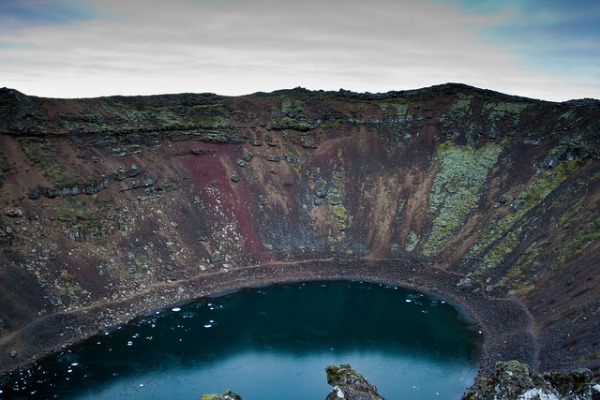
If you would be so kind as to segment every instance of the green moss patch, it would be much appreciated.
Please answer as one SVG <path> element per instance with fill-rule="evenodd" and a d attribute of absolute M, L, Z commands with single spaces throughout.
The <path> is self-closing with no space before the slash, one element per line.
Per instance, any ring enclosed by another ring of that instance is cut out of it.
<path fill-rule="evenodd" d="M 441 116 L 438 120 L 441 126 L 446 127 L 450 126 L 452 124 L 463 120 L 472 113 L 471 104 L 472 95 L 464 95 L 460 94 L 456 102 L 450 106 L 445 114 Z"/>
<path fill-rule="evenodd" d="M 107 204 L 99 202 L 92 203 L 92 202 L 70 199 L 67 201 L 63 202 L 55 208 L 56 216 L 60 222 L 66 235 L 74 240 L 79 241 L 102 237 L 107 229 L 107 222 L 106 218 L 108 210 Z"/>
<path fill-rule="evenodd" d="M 405 250 L 408 252 L 413 252 L 417 245 L 419 241 L 419 237 L 412 229 L 408 235 Z"/>
<path fill-rule="evenodd" d="M 523 102 L 489 102 L 491 103 L 486 103 L 482 111 L 487 114 L 489 120 L 495 121 L 506 117 L 518 123 L 521 113 L 527 109 L 531 105 Z"/>
<path fill-rule="evenodd" d="M 332 207 L 336 220 L 338 227 L 341 231 L 345 230 L 347 228 L 348 214 L 348 213 L 346 209 L 343 205 L 339 204 L 332 206 Z"/>
<path fill-rule="evenodd" d="M 18 139 L 21 148 L 31 164 L 40 169 L 45 177 L 51 182 L 57 186 L 62 186 L 70 184 L 74 181 L 64 167 L 58 161 L 55 155 L 56 150 L 48 140 L 40 138 L 27 138 L 23 137 Z"/>
<path fill-rule="evenodd" d="M 585 225 L 583 227 L 580 232 L 576 235 L 562 248 L 554 261 L 550 266 L 552 268 L 564 263 L 572 259 L 577 256 L 591 244 L 597 242 L 600 237 L 600 217 L 597 217 Z"/>
<path fill-rule="evenodd" d="M 440 164 L 430 193 L 428 215 L 434 216 L 431 232 L 423 249 L 424 254 L 429 256 L 435 254 L 453 235 L 465 222 L 472 210 L 477 207 L 480 189 L 487 178 L 489 171 L 495 164 L 502 149 L 500 145 L 490 143 L 478 149 L 468 146 L 464 147 L 456 146 L 449 141 L 437 147 L 437 158 Z"/>
<path fill-rule="evenodd" d="M 534 176 L 522 192 L 513 199 L 514 212 L 507 214 L 504 218 L 493 221 L 488 224 L 482 234 L 467 253 L 466 258 L 479 257 L 483 258 L 484 262 L 475 272 L 480 274 L 486 269 L 490 269 L 499 265 L 515 248 L 520 242 L 519 234 L 522 228 L 518 226 L 525 214 L 541 203 L 557 186 L 579 169 L 581 163 L 577 160 L 560 162 L 556 168 L 544 171 Z"/>

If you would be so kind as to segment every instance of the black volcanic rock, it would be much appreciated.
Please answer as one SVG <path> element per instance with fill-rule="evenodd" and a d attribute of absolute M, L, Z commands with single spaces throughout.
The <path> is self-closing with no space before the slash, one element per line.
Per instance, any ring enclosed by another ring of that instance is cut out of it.
<path fill-rule="evenodd" d="M 222 394 L 205 394 L 200 397 L 200 400 L 242 400 L 242 397 L 234 392 L 230 390 L 228 390 Z"/>
<path fill-rule="evenodd" d="M 523 399 L 574 400 L 595 400 L 600 398 L 600 385 L 593 382 L 591 370 L 580 369 L 569 372 L 554 372 L 541 375 L 532 373 L 527 365 L 514 361 L 508 362 L 501 362 L 496 365 L 496 371 L 494 375 L 482 380 L 471 388 L 462 398 L 462 400 L 502 400 Z"/>
<path fill-rule="evenodd" d="M 378 392 L 376 387 L 368 382 L 360 373 L 356 371 L 348 364 L 342 364 L 339 366 L 330 366 L 326 367 L 327 377 L 327 383 L 334 387 L 331 393 L 327 396 L 326 400 L 384 400 Z"/>

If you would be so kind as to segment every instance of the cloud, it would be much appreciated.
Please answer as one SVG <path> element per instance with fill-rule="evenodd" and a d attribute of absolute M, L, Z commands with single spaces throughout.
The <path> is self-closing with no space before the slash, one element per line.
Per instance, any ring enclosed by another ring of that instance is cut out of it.
<path fill-rule="evenodd" d="M 575 0 L 567 2 L 551 0 L 532 0 L 525 2 L 518 0 L 508 0 L 501 2 L 489 0 L 447 0 L 447 2 L 458 3 L 464 12 L 477 12 L 489 14 L 504 14 L 505 18 L 501 19 L 495 24 L 480 27 L 488 41 L 504 48 L 518 56 L 519 66 L 530 71 L 559 77 L 567 83 L 579 87 L 587 92 L 592 92 L 597 98 L 600 94 L 600 51 L 600 2 L 593 0 Z"/>
<path fill-rule="evenodd" d="M 0 32 L 13 32 L 37 26 L 59 25 L 92 19 L 96 14 L 93 9 L 80 2 L 72 0 L 3 0 L 0 4 Z"/>
<path fill-rule="evenodd" d="M 107 0 L 89 0 L 81 6 L 94 12 L 94 19 L 76 18 L 67 23 L 32 24 L 14 33 L 0 32 L 0 67 L 3 84 L 33 94 L 58 97 L 84 97 L 115 94 L 143 94 L 189 92 L 213 92 L 232 95 L 302 86 L 312 89 L 336 90 L 340 88 L 371 92 L 408 89 L 453 81 L 521 95 L 557 100 L 598 94 L 598 88 L 589 77 L 581 81 L 583 86 L 577 91 L 567 87 L 566 81 L 546 70 L 542 72 L 526 65 L 523 55 L 501 41 L 494 41 L 480 32 L 491 27 L 499 29 L 510 21 L 507 9 L 466 10 L 449 1 L 408 1 L 374 0 L 368 2 L 349 0 L 345 1 L 309 0 L 298 2 L 275 0 L 220 1 L 212 0 L 147 0 L 142 2 Z M 29 44 L 11 47 L 10 43 Z"/>

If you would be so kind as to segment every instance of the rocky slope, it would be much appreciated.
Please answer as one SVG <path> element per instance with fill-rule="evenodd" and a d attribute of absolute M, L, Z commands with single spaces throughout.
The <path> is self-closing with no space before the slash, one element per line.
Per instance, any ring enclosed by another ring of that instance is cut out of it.
<path fill-rule="evenodd" d="M 312 279 L 333 275 L 319 263 L 337 263 L 336 276 L 344 276 L 344 264 L 355 266 L 352 277 L 379 279 L 372 266 L 384 259 L 387 273 L 396 273 L 400 281 L 446 294 L 459 302 L 465 296 L 508 304 L 518 305 L 527 316 L 522 325 L 532 340 L 522 344 L 533 358 L 527 360 L 535 370 L 586 368 L 600 374 L 600 301 L 598 279 L 600 266 L 600 101 L 591 99 L 554 103 L 516 97 L 456 84 L 449 84 L 413 91 L 365 94 L 297 89 L 235 97 L 198 94 L 63 100 L 30 97 L 11 89 L 0 88 L 0 364 L 6 370 L 32 361 L 34 357 L 144 311 L 211 292 L 265 280 Z M 491 312 L 481 316 L 483 326 L 505 326 L 505 316 Z M 445 275 L 447 290 L 428 278 Z M 502 359 L 501 346 L 491 347 L 492 358 Z M 493 329 L 483 333 L 493 339 Z"/>

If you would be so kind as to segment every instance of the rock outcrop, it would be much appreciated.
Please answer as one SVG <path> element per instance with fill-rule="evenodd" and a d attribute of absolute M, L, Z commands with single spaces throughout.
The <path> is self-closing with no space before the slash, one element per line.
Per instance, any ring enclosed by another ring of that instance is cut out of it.
<path fill-rule="evenodd" d="M 326 367 L 327 381 L 333 388 L 326 398 L 328 400 L 383 400 L 376 387 L 368 382 L 360 373 L 356 371 L 348 364 L 341 364 L 339 367 L 334 365 Z"/>
<path fill-rule="evenodd" d="M 580 369 L 569 372 L 553 372 L 541 374 L 533 374 L 528 365 L 513 361 L 499 362 L 496 366 L 495 374 L 482 380 L 471 388 L 462 398 L 462 400 L 593 400 L 600 400 L 600 386 L 593 381 L 592 372 L 587 369 Z"/>
<path fill-rule="evenodd" d="M 242 400 L 242 397 L 234 392 L 230 390 L 228 390 L 222 394 L 205 394 L 200 397 L 200 400 Z"/>

